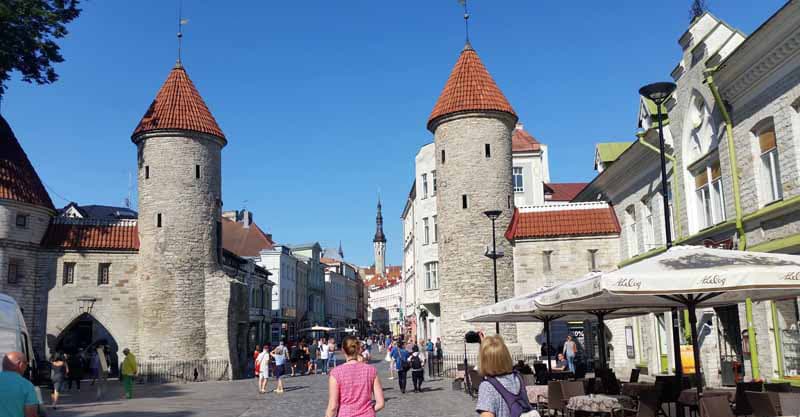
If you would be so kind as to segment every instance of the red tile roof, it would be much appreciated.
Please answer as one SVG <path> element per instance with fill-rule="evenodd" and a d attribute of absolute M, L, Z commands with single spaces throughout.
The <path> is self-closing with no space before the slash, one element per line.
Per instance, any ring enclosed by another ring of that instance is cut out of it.
<path fill-rule="evenodd" d="M 518 123 L 517 128 L 514 129 L 512 139 L 512 152 L 532 152 L 539 151 L 541 147 L 540 143 L 521 126 Z"/>
<path fill-rule="evenodd" d="M 549 201 L 563 201 L 567 202 L 571 201 L 586 187 L 588 183 L 544 183 L 545 188 L 546 200 Z"/>
<path fill-rule="evenodd" d="M 568 236 L 584 236 L 620 234 L 620 227 L 613 208 L 609 206 L 583 209 L 568 208 L 526 212 L 515 211 L 505 235 L 508 240 L 513 240 L 529 238 L 546 238 Z"/>
<path fill-rule="evenodd" d="M 56 210 L 38 175 L 26 155 L 6 120 L 0 115 L 0 199 L 12 200 Z"/>
<path fill-rule="evenodd" d="M 274 242 L 254 223 L 245 228 L 243 223 L 222 218 L 222 234 L 223 248 L 241 257 L 257 257 L 262 250 L 270 250 L 274 249 Z"/>
<path fill-rule="evenodd" d="M 470 111 L 495 111 L 508 113 L 516 117 L 516 113 L 483 64 L 475 50 L 467 43 L 454 67 L 444 88 L 428 120 L 428 129 L 430 130 L 435 120 L 441 117 L 455 113 Z"/>
<path fill-rule="evenodd" d="M 224 140 L 225 136 L 194 85 L 181 65 L 177 64 L 172 70 L 153 101 L 134 131 L 132 137 L 147 132 L 161 130 L 186 130 L 204 133 L 216 136 Z"/>
<path fill-rule="evenodd" d="M 42 242 L 43 246 L 49 248 L 72 249 L 117 250 L 137 251 L 139 247 L 138 228 L 135 221 L 105 222 L 92 221 L 76 223 L 68 222 L 60 223 L 55 221 L 50 224 Z"/>

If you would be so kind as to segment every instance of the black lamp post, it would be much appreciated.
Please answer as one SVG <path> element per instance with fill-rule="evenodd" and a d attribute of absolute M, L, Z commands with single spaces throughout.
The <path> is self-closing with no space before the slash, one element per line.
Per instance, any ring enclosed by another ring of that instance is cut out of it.
<path fill-rule="evenodd" d="M 496 250 L 496 238 L 495 223 L 498 217 L 502 214 L 502 210 L 488 210 L 483 213 L 492 221 L 492 251 L 485 254 L 485 255 L 493 260 L 494 297 L 494 302 L 497 304 L 498 300 L 497 267 L 497 259 L 503 256 L 503 254 L 498 254 Z M 500 334 L 499 322 L 496 322 L 496 333 Z"/>
<path fill-rule="evenodd" d="M 663 122 L 662 107 L 663 103 L 667 101 L 676 88 L 675 84 L 671 82 L 658 82 L 641 87 L 639 91 L 640 95 L 650 100 L 656 104 L 657 111 L 659 138 L 663 205 L 665 224 L 666 246 L 668 250 L 672 245 L 671 226 L 668 195 L 665 149 L 665 144 L 663 132 Z M 673 345 L 675 360 L 675 373 L 680 385 L 682 378 L 682 366 L 680 354 L 680 347 L 679 324 L 677 309 L 673 309 L 672 313 L 673 319 Z M 679 414 L 682 414 L 683 409 L 679 409 Z"/>

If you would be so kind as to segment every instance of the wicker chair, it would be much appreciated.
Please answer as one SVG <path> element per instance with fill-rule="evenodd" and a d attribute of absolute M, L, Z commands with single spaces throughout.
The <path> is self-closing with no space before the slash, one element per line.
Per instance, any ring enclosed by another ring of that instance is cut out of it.
<path fill-rule="evenodd" d="M 543 401 L 539 402 L 537 408 L 542 415 L 548 415 L 553 416 L 560 415 L 564 416 L 564 412 L 565 406 L 563 389 L 561 381 L 550 381 L 548 384 L 548 396 L 546 403 Z"/>
<path fill-rule="evenodd" d="M 725 417 L 736 417 L 730 407 L 727 396 L 712 396 L 710 397 L 703 397 L 700 399 L 699 406 L 702 416 Z"/>
<path fill-rule="evenodd" d="M 763 382 L 741 382 L 736 384 L 736 388 L 734 414 L 738 416 L 747 415 L 751 415 L 753 411 L 752 407 L 745 393 L 746 391 L 755 392 L 761 392 L 763 387 Z"/>
<path fill-rule="evenodd" d="M 636 409 L 620 409 L 611 411 L 612 417 L 655 417 L 658 415 L 659 405 L 659 397 L 660 393 L 658 389 L 653 389 L 641 393 L 639 397 L 638 406 Z"/>
<path fill-rule="evenodd" d="M 771 417 L 781 415 L 778 405 L 777 407 L 778 402 L 777 393 L 771 392 L 746 392 L 745 394 L 752 408 L 752 415 L 756 417 Z"/>

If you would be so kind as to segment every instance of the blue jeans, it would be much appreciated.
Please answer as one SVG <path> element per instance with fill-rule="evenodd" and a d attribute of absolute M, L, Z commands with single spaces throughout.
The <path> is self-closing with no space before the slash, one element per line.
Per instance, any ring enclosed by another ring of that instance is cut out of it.
<path fill-rule="evenodd" d="M 329 355 L 327 367 L 328 369 L 332 368 L 336 366 L 336 359 L 335 354 L 331 353 L 329 353 Z"/>
<path fill-rule="evenodd" d="M 569 371 L 573 373 L 574 375 L 575 371 L 575 367 L 574 362 L 575 356 L 573 355 L 567 355 L 566 357 L 567 359 Z"/>
<path fill-rule="evenodd" d="M 328 370 L 328 359 L 319 359 L 319 364 L 318 366 L 321 371 L 323 374 L 327 374 Z"/>

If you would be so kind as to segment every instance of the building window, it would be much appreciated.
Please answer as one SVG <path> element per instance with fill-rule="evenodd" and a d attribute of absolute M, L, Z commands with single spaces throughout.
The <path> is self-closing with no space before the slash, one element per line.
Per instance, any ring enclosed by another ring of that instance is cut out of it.
<path fill-rule="evenodd" d="M 429 219 L 427 218 L 423 218 L 423 244 L 427 244 L 426 245 L 430 243 L 429 236 Z"/>
<path fill-rule="evenodd" d="M 65 285 L 74 284 L 75 263 L 69 262 L 65 262 L 63 266 L 63 272 L 62 283 Z"/>
<path fill-rule="evenodd" d="M 463 195 L 462 196 L 462 209 L 467 209 L 468 207 L 468 198 L 466 194 L 465 194 Z"/>
<path fill-rule="evenodd" d="M 643 241 L 644 251 L 650 250 L 651 248 L 655 247 L 655 240 L 652 207 L 652 197 L 642 202 L 642 216 L 644 221 L 643 226 Z"/>
<path fill-rule="evenodd" d="M 422 174 L 422 189 L 423 193 L 422 198 L 424 199 L 428 197 L 428 185 L 427 174 Z"/>
<path fill-rule="evenodd" d="M 432 217 L 433 221 L 433 241 L 434 243 L 438 242 L 438 229 L 437 216 L 435 215 Z"/>
<path fill-rule="evenodd" d="M 156 224 L 157 227 L 160 228 L 162 227 L 162 215 L 161 213 L 157 213 Z"/>
<path fill-rule="evenodd" d="M 639 249 L 637 231 L 636 216 L 635 207 L 632 205 L 626 209 L 626 228 L 627 233 L 626 240 L 628 252 L 628 256 L 632 257 L 638 254 L 638 247 Z"/>
<path fill-rule="evenodd" d="M 700 172 L 695 175 L 697 212 L 700 228 L 705 228 L 721 222 L 725 220 L 724 199 L 724 195 L 722 187 L 721 172 L 719 161 L 714 161 L 703 168 Z"/>
<path fill-rule="evenodd" d="M 597 271 L 599 270 L 597 266 L 597 254 L 598 250 L 596 249 L 589 249 L 588 252 L 588 263 L 589 271 Z"/>
<path fill-rule="evenodd" d="M 15 284 L 19 282 L 21 277 L 20 268 L 20 261 L 13 259 L 9 261 L 8 268 L 7 282 L 10 284 Z"/>
<path fill-rule="evenodd" d="M 445 150 L 442 150 L 441 153 L 441 163 L 444 164 L 445 162 Z"/>
<path fill-rule="evenodd" d="M 27 228 L 29 215 L 24 214 L 17 214 L 16 217 L 16 226 L 20 228 Z"/>
<path fill-rule="evenodd" d="M 437 181 L 436 172 L 434 169 L 431 173 L 432 179 L 432 196 L 435 196 L 437 191 Z"/>
<path fill-rule="evenodd" d="M 546 272 L 551 272 L 552 270 L 551 258 L 552 256 L 552 251 L 548 250 L 547 251 L 543 251 L 543 271 Z"/>
<path fill-rule="evenodd" d="M 98 267 L 98 285 L 108 285 L 110 281 L 110 271 L 111 263 L 100 263 Z"/>
<path fill-rule="evenodd" d="M 430 262 L 425 264 L 425 275 L 426 289 L 438 289 L 438 262 Z"/>
<path fill-rule="evenodd" d="M 513 167 L 513 176 L 514 192 L 524 192 L 523 177 L 523 172 L 522 167 Z"/>
<path fill-rule="evenodd" d="M 491 149 L 490 144 L 485 144 L 485 156 L 486 158 L 490 158 L 491 156 Z"/>
<path fill-rule="evenodd" d="M 150 175 L 149 168 L 149 166 L 145 166 L 145 179 L 149 179 Z"/>
<path fill-rule="evenodd" d="M 759 145 L 761 165 L 760 174 L 760 182 L 761 188 L 765 197 L 765 203 L 769 203 L 782 198 L 782 186 L 781 182 L 779 161 L 774 126 L 770 124 L 757 133 Z"/>
<path fill-rule="evenodd" d="M 195 176 L 198 180 L 200 177 L 200 165 L 195 165 Z"/>

